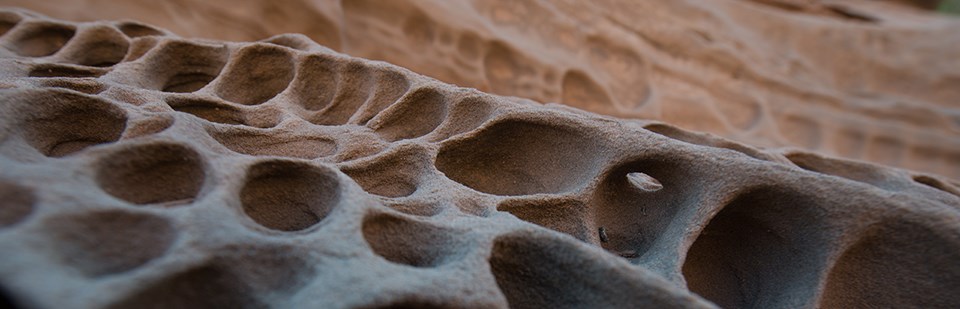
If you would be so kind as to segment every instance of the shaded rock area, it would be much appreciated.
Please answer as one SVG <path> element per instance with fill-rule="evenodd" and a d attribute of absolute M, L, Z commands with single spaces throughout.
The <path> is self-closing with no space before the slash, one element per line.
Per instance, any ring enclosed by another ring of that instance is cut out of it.
<path fill-rule="evenodd" d="M 836 158 L 793 148 L 763 149 L 651 120 L 616 119 L 557 104 L 544 104 L 447 84 L 394 65 L 343 55 L 296 34 L 243 43 L 181 38 L 165 30 L 132 21 L 73 23 L 21 11 L 2 11 L 4 28 L 0 41 L 0 261 L 0 302 L 23 308 L 545 308 L 741 308 L 956 307 L 960 295 L 960 187 L 943 176 Z M 568 93 L 575 98 L 620 98 L 597 84 Z M 573 71 L 557 81 L 582 85 L 595 71 Z M 491 61 L 515 69 L 528 63 L 495 53 Z M 511 50 L 509 44 L 493 45 L 490 50 Z"/>

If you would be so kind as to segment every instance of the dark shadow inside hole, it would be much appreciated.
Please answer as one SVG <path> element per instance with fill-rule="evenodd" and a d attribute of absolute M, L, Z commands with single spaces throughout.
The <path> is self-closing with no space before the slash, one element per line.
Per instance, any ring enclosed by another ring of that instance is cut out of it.
<path fill-rule="evenodd" d="M 122 33 L 131 38 L 146 36 L 153 36 L 164 35 L 161 31 L 148 26 L 136 23 L 126 22 L 118 25 L 118 27 Z"/>
<path fill-rule="evenodd" d="M 0 308 L 17 309 L 22 307 L 17 305 L 13 298 L 6 288 L 0 285 Z"/>
<path fill-rule="evenodd" d="M 245 117 L 242 111 L 237 108 L 221 103 L 211 101 L 196 99 L 180 98 L 178 99 L 172 99 L 168 100 L 167 104 L 176 111 L 190 114 L 208 121 L 217 123 L 233 125 L 246 125 Z"/>
<path fill-rule="evenodd" d="M 960 192 L 956 189 L 950 187 L 939 180 L 938 179 L 923 175 L 913 176 L 913 180 L 919 183 L 941 191 L 960 197 Z"/>
<path fill-rule="evenodd" d="M 163 92 L 186 93 L 194 92 L 202 88 L 211 82 L 217 76 L 203 73 L 183 73 L 172 76 L 162 90 Z"/>
<path fill-rule="evenodd" d="M 803 195 L 770 187 L 752 188 L 737 197 L 712 218 L 688 250 L 682 269 L 689 290 L 725 308 L 788 308 L 809 307 L 818 289 L 826 250 L 831 250 L 825 244 L 830 236 L 823 231 L 822 217 L 817 211 L 816 200 Z"/>

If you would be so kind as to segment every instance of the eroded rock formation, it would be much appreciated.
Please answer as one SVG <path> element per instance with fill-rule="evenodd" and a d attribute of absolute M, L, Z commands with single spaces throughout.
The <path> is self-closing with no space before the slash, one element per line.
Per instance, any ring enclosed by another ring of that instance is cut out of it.
<path fill-rule="evenodd" d="M 960 188 L 940 176 L 827 157 L 803 150 L 765 150 L 653 121 L 613 119 L 559 105 L 545 104 L 453 86 L 389 64 L 341 55 L 298 35 L 282 35 L 249 44 L 179 38 L 164 30 L 133 22 L 70 23 L 12 10 L 0 14 L 4 24 L 0 47 L 0 301 L 28 308 L 263 307 L 381 308 L 704 307 L 950 307 L 960 303 Z"/>
<path fill-rule="evenodd" d="M 181 35 L 230 40 L 260 40 L 283 32 L 302 33 L 325 46 L 354 56 L 387 61 L 444 81 L 497 94 L 522 97 L 541 102 L 557 102 L 598 113 L 628 118 L 653 119 L 763 147 L 791 147 L 959 178 L 960 174 L 960 74 L 960 36 L 956 35 L 960 21 L 930 12 L 937 0 L 721 0 L 641 1 L 628 0 L 562 1 L 415 0 L 397 1 L 356 0 L 234 1 L 30 1 L 12 0 L 7 3 L 27 7 L 61 18 L 92 20 L 133 18 L 163 26 Z"/>

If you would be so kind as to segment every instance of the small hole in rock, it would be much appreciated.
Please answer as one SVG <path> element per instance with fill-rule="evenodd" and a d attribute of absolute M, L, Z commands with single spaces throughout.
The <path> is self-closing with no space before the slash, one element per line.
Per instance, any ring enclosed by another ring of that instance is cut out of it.
<path fill-rule="evenodd" d="M 818 199 L 773 187 L 759 187 L 742 193 L 715 215 L 703 229 L 698 237 L 688 249 L 682 269 L 688 288 L 703 297 L 725 308 L 801 308 L 817 291 L 823 266 L 821 256 L 826 255 L 827 243 L 836 241 L 824 231 L 824 222 L 820 219 Z"/>
<path fill-rule="evenodd" d="M 566 198 L 564 199 L 530 199 L 508 200 L 501 203 L 497 206 L 497 210 L 507 212 L 522 220 L 569 235 L 588 243 L 595 243 L 596 239 L 593 234 L 597 232 L 587 220 L 590 216 L 587 207 L 583 202 L 572 199 Z M 605 235 L 606 229 L 604 228 L 601 237 Z M 604 241 L 603 237 L 599 240 Z"/>
<path fill-rule="evenodd" d="M 576 189 L 593 177 L 602 164 L 602 146 L 579 130 L 556 123 L 541 123 L 523 120 L 504 120 L 493 124 L 466 138 L 445 142 L 439 151 L 436 161 L 437 168 L 451 179 L 481 192 L 499 195 L 520 195 L 567 192 Z"/>
<path fill-rule="evenodd" d="M 365 191 L 376 195 L 393 198 L 405 197 L 413 194 L 417 189 L 420 172 L 425 170 L 424 166 L 429 166 L 431 160 L 427 156 L 425 150 L 417 148 L 406 148 L 399 151 L 385 155 L 375 160 L 347 167 L 342 167 L 341 170 L 356 181 Z"/>
<path fill-rule="evenodd" d="M 104 191 L 120 199 L 136 204 L 152 204 L 159 203 L 170 205 L 189 204 L 195 199 L 203 184 L 206 176 L 204 163 L 199 154 L 186 146 L 168 143 L 155 143 L 134 146 L 115 152 L 101 159 L 97 169 L 97 181 Z"/>
<path fill-rule="evenodd" d="M 36 197 L 33 190 L 21 185 L 7 181 L 0 181 L 0 228 L 4 228 L 12 226 L 23 221 L 33 212 L 36 202 Z"/>
<path fill-rule="evenodd" d="M 94 43 L 81 47 L 83 52 L 80 58 L 73 60 L 78 64 L 86 66 L 101 67 L 111 67 L 121 62 L 127 53 L 130 44 L 125 41 L 121 40 L 116 40 L 112 41 L 103 41 Z"/>
<path fill-rule="evenodd" d="M 375 88 L 373 95 L 357 112 L 353 117 L 351 123 L 365 125 L 374 117 L 389 106 L 394 103 L 406 93 L 408 92 L 410 86 L 410 82 L 404 74 L 392 70 L 384 69 L 379 69 L 376 74 Z"/>
<path fill-rule="evenodd" d="M 237 52 L 235 59 L 226 70 L 224 77 L 217 87 L 216 93 L 223 99 L 245 105 L 256 105 L 267 101 L 286 89 L 293 78 L 295 65 L 292 56 L 288 51 L 278 47 L 262 44 L 254 44 L 246 47 Z"/>
<path fill-rule="evenodd" d="M 288 161 L 269 161 L 256 164 L 249 169 L 246 182 L 241 191 L 240 196 L 244 212 L 257 223 L 270 229 L 282 231 L 297 231 L 306 229 L 318 223 L 327 216 L 340 199 L 340 185 L 334 172 L 304 162 Z"/>
<path fill-rule="evenodd" d="M 71 79 L 54 78 L 42 80 L 41 85 L 44 87 L 62 88 L 84 93 L 89 94 L 98 94 L 106 89 L 107 86 L 95 80 L 89 79 Z"/>
<path fill-rule="evenodd" d="M 640 278 L 637 274 L 618 264 L 610 264 L 605 260 L 597 258 L 596 252 L 586 250 L 584 246 L 549 235 L 526 231 L 511 233 L 497 237 L 494 241 L 488 261 L 497 285 L 506 298 L 510 308 L 625 308 L 648 307 L 653 308 L 698 307 L 690 296 L 673 294 L 659 283 L 655 284 Z"/>
<path fill-rule="evenodd" d="M 24 29 L 15 32 L 16 37 L 12 39 L 13 43 L 14 49 L 19 55 L 29 57 L 42 57 L 52 55 L 61 49 L 75 34 L 75 28 L 72 26 L 58 24 L 38 22 L 38 23 L 23 24 Z"/>
<path fill-rule="evenodd" d="M 331 139 L 318 136 L 306 135 L 292 135 L 286 131 L 255 131 L 235 129 L 230 129 L 220 132 L 215 132 L 211 134 L 216 140 L 226 147 L 235 152 L 255 156 L 276 156 L 309 159 L 313 159 L 332 155 L 337 151 L 336 143 Z"/>
<path fill-rule="evenodd" d="M 303 105 L 308 109 L 319 108 L 319 112 L 306 119 L 316 125 L 343 125 L 367 102 L 374 93 L 377 82 L 374 77 L 373 69 L 365 64 L 354 61 L 343 63 L 329 58 L 316 58 L 315 67 L 319 70 L 309 75 L 314 79 L 304 82 L 311 82 L 318 89 L 306 92 L 317 98 L 303 97 Z M 336 67 L 336 74 L 327 73 L 327 71 Z M 334 89 L 336 86 L 336 92 L 322 93 Z M 316 78 L 319 74 L 322 78 Z"/>
<path fill-rule="evenodd" d="M 832 267 L 826 280 L 820 304 L 824 308 L 953 308 L 960 303 L 960 294 L 955 293 L 960 286 L 960 244 L 955 232 L 942 230 L 940 226 L 933 228 L 938 220 L 933 218 L 922 221 L 928 223 L 912 222 L 901 219 L 895 219 L 877 224 L 868 228 L 860 239 L 847 248 Z"/>
<path fill-rule="evenodd" d="M 960 196 L 960 191 L 954 188 L 935 178 L 929 176 L 921 175 L 913 176 L 913 180 L 919 183 L 933 188 L 942 191 L 952 194 L 956 196 Z"/>
<path fill-rule="evenodd" d="M 444 94 L 434 89 L 428 88 L 421 88 L 412 91 L 403 97 L 396 103 L 382 113 L 380 117 L 374 118 L 370 125 L 381 137 L 388 141 L 393 141 L 416 138 L 431 133 L 447 116 L 447 100 Z"/>
<path fill-rule="evenodd" d="M 170 78 L 162 90 L 163 92 L 186 93 L 194 92 L 202 88 L 211 82 L 217 76 L 204 73 L 181 73 Z"/>
<path fill-rule="evenodd" d="M 124 134 L 123 138 L 128 139 L 155 134 L 163 131 L 173 125 L 174 119 L 170 114 L 162 114 L 147 118 L 141 118 L 130 126 Z"/>
<path fill-rule="evenodd" d="M 12 12 L 0 12 L 0 36 L 4 35 L 11 29 L 15 27 L 22 19 L 19 14 Z"/>
<path fill-rule="evenodd" d="M 246 125 L 245 114 L 239 109 L 227 104 L 214 101 L 188 98 L 172 98 L 167 100 L 168 105 L 176 111 L 190 114 L 208 121 L 218 123 L 232 125 Z"/>
<path fill-rule="evenodd" d="M 305 36 L 301 34 L 281 34 L 264 40 L 264 42 L 282 46 L 287 47 L 298 50 L 305 51 L 310 49 L 311 45 L 315 44 L 310 38 Z"/>
<path fill-rule="evenodd" d="M 27 104 L 24 119 L 20 122 L 27 142 L 43 154 L 52 157 L 63 157 L 94 145 L 113 142 L 119 139 L 126 126 L 126 115 L 122 110 L 112 104 L 97 98 L 64 90 L 55 90 L 36 93 L 24 97 Z"/>
<path fill-rule="evenodd" d="M 146 64 L 144 71 L 150 74 L 142 74 L 146 79 L 141 81 L 145 87 L 166 92 L 187 93 L 200 90 L 217 77 L 226 63 L 229 56 L 229 52 L 225 45 L 201 44 L 183 41 L 163 41 L 151 50 L 142 61 Z M 144 46 L 139 46 L 136 48 L 145 48 L 150 46 L 149 41 L 137 40 L 149 43 Z"/>
<path fill-rule="evenodd" d="M 437 226 L 391 215 L 380 214 L 371 216 L 365 219 L 362 227 L 363 237 L 376 254 L 392 262 L 417 267 L 436 267 L 450 262 L 461 255 L 459 245 L 455 240 L 453 232 Z"/>
<path fill-rule="evenodd" d="M 117 25 L 117 26 L 122 33 L 131 38 L 146 36 L 159 36 L 163 35 L 163 32 L 159 30 L 146 25 L 134 22 L 124 22 Z"/>
<path fill-rule="evenodd" d="M 46 221 L 47 226 L 56 227 L 47 230 L 56 246 L 51 246 L 64 263 L 76 268 L 85 274 L 94 277 L 128 271 L 138 267 L 165 254 L 176 238 L 176 233 L 170 221 L 158 216 L 115 210 L 108 210 L 72 215 L 63 215 L 51 218 Z"/>
<path fill-rule="evenodd" d="M 259 300 L 250 285 L 224 267 L 218 266 L 203 266 L 179 273 L 155 283 L 149 285 L 123 300 L 107 307 L 111 309 L 171 308 L 270 308 L 266 304 Z"/>

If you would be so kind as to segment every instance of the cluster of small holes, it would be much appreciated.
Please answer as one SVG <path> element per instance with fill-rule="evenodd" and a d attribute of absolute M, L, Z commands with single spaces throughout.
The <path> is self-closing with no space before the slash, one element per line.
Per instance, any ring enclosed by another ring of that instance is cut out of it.
<path fill-rule="evenodd" d="M 340 195 L 353 189 L 346 183 L 351 177 L 358 187 L 404 214 L 385 213 L 387 208 L 365 214 L 358 229 L 369 249 L 386 262 L 423 269 L 458 263 L 464 256 L 461 231 L 439 225 L 427 218 L 407 215 L 433 216 L 454 206 L 466 213 L 491 211 L 492 207 L 447 205 L 416 200 L 417 196 L 434 193 L 423 180 L 441 174 L 463 185 L 459 191 L 500 201 L 496 209 L 521 219 L 571 235 L 584 242 L 605 248 L 634 262 L 655 241 L 649 230 L 614 217 L 645 218 L 648 204 L 670 204 L 665 199 L 680 193 L 697 202 L 697 193 L 680 188 L 688 176 L 667 172 L 681 169 L 674 160 L 633 161 L 607 172 L 600 157 L 610 149 L 563 124 L 525 119 L 502 119 L 484 126 L 497 108 L 484 97 L 458 98 L 446 88 L 415 85 L 402 73 L 323 53 L 304 55 L 309 46 L 296 37 L 281 37 L 237 47 L 175 39 L 151 40 L 137 61 L 144 71 L 157 73 L 132 84 L 160 93 L 159 104 L 174 111 L 154 121 L 140 119 L 109 101 L 64 90 L 31 95 L 21 114 L 24 141 L 47 157 L 67 157 L 92 147 L 160 132 L 185 117 L 203 124 L 210 137 L 227 148 L 221 154 L 248 156 L 236 188 L 236 208 L 255 229 L 271 234 L 296 232 L 309 235 L 340 207 L 357 201 Z M 95 153 L 94 181 L 104 193 L 133 208 L 46 217 L 45 222 L 64 227 L 50 234 L 61 246 L 53 249 L 81 273 L 94 277 L 129 271 L 162 256 L 177 239 L 172 220 L 136 209 L 143 206 L 164 208 L 192 204 L 221 183 L 212 182 L 212 157 L 180 142 L 151 140 L 110 145 Z M 27 76 L 48 81 L 42 85 L 93 94 L 105 91 L 96 81 L 126 59 L 132 41 L 145 42 L 166 32 L 130 21 L 99 28 L 22 19 L 18 14 L 0 15 L 0 30 L 5 47 L 21 56 L 53 60 L 30 66 Z M 575 277 L 580 273 L 566 269 L 580 261 L 558 252 L 582 250 L 571 242 L 512 235 L 495 239 L 490 260 L 493 276 L 512 307 L 564 305 L 563 283 L 553 280 L 551 264 Z M 190 298 L 190 305 L 205 301 L 212 306 L 238 306 L 260 304 L 248 283 L 265 277 L 243 278 L 219 264 L 184 271 L 116 306 L 121 307 L 147 301 L 162 302 L 171 291 L 191 293 L 209 283 L 224 297 Z M 340 171 L 316 161 L 339 154 L 338 137 L 289 133 L 302 127 L 277 127 L 289 113 L 311 127 L 336 127 L 365 132 L 385 143 L 406 144 L 436 141 L 439 145 L 435 168 L 429 151 L 371 150 L 371 159 L 339 164 Z M 38 198 L 32 187 L 0 181 L 0 229 L 21 224 L 30 217 Z M 649 130 L 692 143 L 735 150 L 762 159 L 761 152 L 652 126 Z M 589 202 L 573 196 L 592 185 L 587 179 L 601 177 L 601 189 L 624 202 L 601 197 Z M 953 188 L 932 177 L 916 176 L 915 182 L 948 192 Z M 671 222 L 674 214 L 650 208 L 643 225 L 659 218 Z M 524 288 L 546 283 L 533 291 L 549 298 L 526 299 Z M 713 229 L 723 229 L 729 210 L 714 223 Z M 154 243 L 150 250 L 140 250 L 135 240 Z M 608 207 L 599 218 L 592 218 L 596 207 Z M 599 283 L 582 289 L 609 289 Z M 549 257 L 544 264 L 532 255 Z M 678 201 L 673 208 L 686 207 Z"/>

